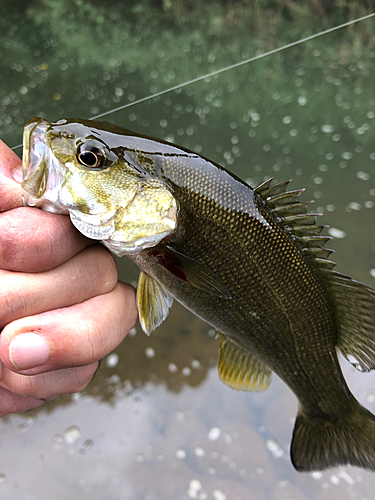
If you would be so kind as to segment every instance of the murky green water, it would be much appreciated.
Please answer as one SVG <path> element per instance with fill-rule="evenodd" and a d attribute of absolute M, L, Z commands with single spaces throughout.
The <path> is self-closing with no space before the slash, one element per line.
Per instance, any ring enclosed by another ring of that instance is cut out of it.
<path fill-rule="evenodd" d="M 373 498 L 375 474 L 349 467 L 312 474 L 296 474 L 289 461 L 289 447 L 297 405 L 293 394 L 276 376 L 267 392 L 258 394 L 237 393 L 220 383 L 215 366 L 218 346 L 211 328 L 175 304 L 167 321 L 148 339 L 137 327 L 118 349 L 104 360 L 97 376 L 83 394 L 62 398 L 36 411 L 0 420 L 0 497 L 10 499 L 126 499 L 139 500 L 212 499 L 216 500 L 349 498 L 361 500 Z M 306 187 L 305 199 L 315 198 L 314 210 L 324 212 L 323 223 L 329 224 L 339 270 L 375 287 L 375 93 L 375 25 L 370 21 L 305 43 L 109 116 L 108 120 L 146 134 L 170 140 L 204 154 L 254 185 L 272 175 L 278 180 L 293 178 L 293 188 Z M 259 9 L 250 15 L 240 1 L 228 7 L 218 4 L 202 10 L 185 10 L 166 0 L 157 9 L 144 1 L 121 6 L 111 1 L 105 9 L 99 2 L 45 0 L 41 2 L 5 3 L 5 14 L 0 17 L 0 137 L 12 146 L 20 143 L 23 123 L 35 114 L 53 120 L 63 117 L 89 117 L 321 30 L 341 21 L 335 16 L 319 19 L 310 12 L 289 16 L 272 9 Z M 375 375 L 357 373 L 345 362 L 345 375 L 353 392 L 365 406 L 375 413 Z M 118 264 L 122 279 L 135 283 L 138 271 L 124 258 Z"/>

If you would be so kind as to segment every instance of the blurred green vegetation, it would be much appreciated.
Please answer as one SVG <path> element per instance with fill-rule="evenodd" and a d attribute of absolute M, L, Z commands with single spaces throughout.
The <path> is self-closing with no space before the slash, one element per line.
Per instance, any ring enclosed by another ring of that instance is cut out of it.
<path fill-rule="evenodd" d="M 364 15 L 375 10 L 375 1 L 348 2 L 328 0 L 301 1 L 243 0 L 223 1 L 183 0 L 137 1 L 37 0 L 14 2 L 6 1 L 0 20 L 0 135 L 8 142 L 20 142 L 15 138 L 30 115 L 43 114 L 53 119 L 57 116 L 88 116 L 181 83 L 302 38 L 341 23 Z M 333 33 L 327 45 L 327 38 L 301 46 L 297 57 L 318 68 L 329 59 L 342 68 L 356 62 L 364 51 L 373 51 L 375 43 L 374 21 L 371 19 Z M 281 56 L 257 61 L 257 78 L 252 79 L 255 95 L 262 91 L 264 85 L 288 99 L 285 84 L 291 70 Z M 221 105 L 214 95 L 211 100 L 222 110 L 222 118 L 245 106 L 242 92 L 233 92 L 232 98 Z M 233 82 L 233 74 L 229 72 L 220 76 L 220 87 L 240 87 L 241 81 Z M 209 98 L 203 85 L 194 89 L 194 103 Z M 329 63 L 328 73 L 335 73 L 334 65 Z M 313 57 L 317 49 L 322 57 Z"/>

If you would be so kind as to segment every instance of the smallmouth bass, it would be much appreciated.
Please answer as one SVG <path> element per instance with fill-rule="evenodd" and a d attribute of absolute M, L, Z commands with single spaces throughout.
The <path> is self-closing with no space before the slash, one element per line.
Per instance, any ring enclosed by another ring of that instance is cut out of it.
<path fill-rule="evenodd" d="M 333 270 L 336 265 L 328 259 L 331 251 L 323 247 L 329 238 L 321 235 L 322 226 L 316 224 L 317 214 L 307 212 L 308 202 L 301 202 L 299 196 L 303 190 L 287 190 L 288 181 L 272 185 L 272 178 L 253 189 L 220 166 L 197 154 L 169 143 L 146 137 L 106 123 L 83 120 L 63 120 L 53 123 L 34 117 L 24 128 L 23 187 L 28 204 L 52 212 L 69 214 L 73 223 L 85 236 L 102 241 L 116 256 L 126 255 L 140 267 L 137 296 L 140 324 L 148 335 L 166 318 L 174 298 L 216 328 L 221 339 L 218 366 L 221 381 L 238 390 L 263 391 L 269 386 L 273 370 L 281 377 L 298 398 L 299 406 L 291 446 L 291 461 L 298 471 L 320 470 L 342 464 L 351 464 L 375 470 L 375 417 L 357 402 L 344 381 L 336 352 L 337 347 L 360 372 L 375 369 L 375 290 Z"/>

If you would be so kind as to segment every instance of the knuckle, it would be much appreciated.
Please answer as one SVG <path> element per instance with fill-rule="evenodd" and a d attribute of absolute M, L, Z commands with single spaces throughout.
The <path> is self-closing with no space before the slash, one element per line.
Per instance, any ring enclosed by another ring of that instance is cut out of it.
<path fill-rule="evenodd" d="M 98 264 L 96 268 L 98 275 L 98 280 L 104 293 L 111 291 L 116 285 L 118 278 L 117 269 L 114 257 L 112 255 L 108 250 L 101 246 L 94 248 L 90 249 L 100 255 L 96 256 Z"/>
<path fill-rule="evenodd" d="M 13 275 L 8 275 L 0 277 L 0 323 L 3 325 L 13 320 L 26 314 L 27 308 L 27 299 L 25 295 L 26 289 L 19 286 Z"/>
<path fill-rule="evenodd" d="M 12 391 L 18 395 L 26 397 L 40 397 L 39 394 L 40 392 L 44 393 L 43 392 L 44 385 L 41 379 L 37 385 L 36 382 L 36 377 L 23 375 L 18 375 L 16 382 L 16 385 L 15 383 Z"/>
<path fill-rule="evenodd" d="M 98 361 L 89 365 L 82 367 L 78 368 L 75 372 L 75 379 L 74 383 L 72 387 L 71 393 L 76 392 L 80 392 L 84 390 L 90 382 L 95 374 L 98 366 Z"/>

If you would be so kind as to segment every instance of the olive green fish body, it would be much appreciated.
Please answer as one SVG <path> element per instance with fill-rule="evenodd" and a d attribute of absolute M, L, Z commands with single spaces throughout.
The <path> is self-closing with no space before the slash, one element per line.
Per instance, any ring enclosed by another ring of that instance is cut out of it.
<path fill-rule="evenodd" d="M 194 163 L 195 157 L 188 157 L 176 166 L 170 158 L 155 161 L 160 167 L 166 182 L 173 186 L 173 194 L 179 201 L 179 230 L 169 237 L 168 244 L 213 271 L 230 293 L 231 299 L 212 296 L 207 301 L 207 294 L 179 278 L 158 263 L 157 254 L 169 256 L 164 242 L 151 250 L 146 250 L 131 258 L 145 271 L 163 284 L 178 301 L 269 366 L 292 388 L 307 412 L 321 416 L 347 411 L 350 406 L 349 393 L 341 373 L 336 354 L 337 333 L 327 290 L 312 258 L 307 258 L 283 225 L 263 201 L 251 188 L 208 161 L 199 160 L 204 164 L 202 168 Z M 320 352 L 319 344 L 326 345 L 326 351 Z M 332 379 L 327 385 L 327 377 Z"/>
<path fill-rule="evenodd" d="M 40 119 L 33 119 L 26 125 L 24 134 L 23 187 L 28 196 L 28 204 L 59 213 L 69 213 L 73 224 L 86 236 L 100 240 L 118 256 L 127 255 L 141 268 L 137 293 L 138 309 L 142 328 L 148 334 L 164 320 L 174 298 L 216 328 L 221 339 L 218 367 L 221 380 L 235 389 L 252 391 L 267 389 L 274 371 L 287 383 L 300 401 L 291 448 L 292 461 L 297 470 L 320 470 L 330 466 L 348 463 L 375 470 L 375 417 L 359 404 L 349 390 L 343 377 L 336 353 L 337 347 L 358 370 L 367 371 L 375 369 L 375 291 L 334 270 L 335 264 L 328 259 L 331 252 L 323 247 L 329 238 L 319 235 L 323 227 L 316 224 L 316 215 L 307 211 L 307 203 L 299 200 L 302 190 L 287 191 L 288 182 L 273 184 L 271 178 L 254 189 L 216 164 L 186 149 L 106 124 L 81 120 L 65 120 L 52 124 Z"/>

